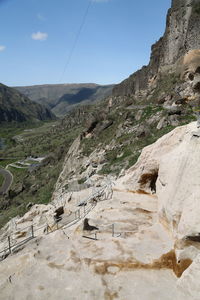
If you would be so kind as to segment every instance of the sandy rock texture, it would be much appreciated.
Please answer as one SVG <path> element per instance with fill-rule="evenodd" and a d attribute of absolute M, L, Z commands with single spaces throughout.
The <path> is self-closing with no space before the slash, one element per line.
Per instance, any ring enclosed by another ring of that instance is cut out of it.
<path fill-rule="evenodd" d="M 135 294 L 137 299 L 155 299 L 154 297 L 165 299 L 170 299 L 176 290 L 176 276 L 173 270 L 173 255 L 171 251 L 173 243 L 168 234 L 161 225 L 156 223 L 157 197 L 130 193 L 121 191 L 115 191 L 111 200 L 99 202 L 89 216 L 89 223 L 99 228 L 96 241 L 93 232 L 82 232 L 82 222 L 68 229 L 64 229 L 39 237 L 25 245 L 23 249 L 17 253 L 10 256 L 0 264 L 0 299 L 97 299 L 132 299 Z M 112 224 L 114 224 L 114 236 L 112 232 Z M 169 289 L 170 293 L 164 290 Z"/>
<path fill-rule="evenodd" d="M 101 197 L 87 216 L 91 230 L 83 230 L 84 218 L 72 226 L 48 233 L 44 231 L 38 236 L 22 246 L 0 263 L 0 300 L 70 299 L 98 300 L 102 299 L 141 300 L 174 299 L 178 300 L 187 299 L 199 299 L 200 289 L 199 282 L 200 258 L 199 229 L 199 205 L 198 201 L 199 187 L 199 155 L 200 139 L 196 121 L 188 125 L 179 127 L 144 149 L 137 163 L 125 173 L 125 175 L 114 182 L 112 197 Z M 46 219 L 52 220 L 55 207 L 55 199 L 53 205 L 32 207 L 30 211 L 22 218 L 17 218 L 15 222 L 22 232 L 23 227 L 32 222 L 39 227 Z M 79 202 L 91 193 L 91 188 L 74 193 L 71 197 L 67 194 L 59 195 L 58 204 L 64 203 L 64 210 L 63 219 L 68 216 L 69 211 L 75 211 Z M 1 239 L 7 234 L 15 231 L 11 221 L 4 229 L 4 236 L 1 231 Z"/>
<path fill-rule="evenodd" d="M 199 209 L 200 177 L 200 170 L 198 167 L 200 158 L 199 154 L 200 148 L 200 139 L 197 127 L 196 122 L 191 123 L 191 124 L 177 128 L 168 134 L 159 139 L 156 143 L 145 148 L 135 166 L 128 171 L 124 178 L 120 179 L 118 184 L 129 190 L 136 190 L 149 193 L 152 192 L 156 193 L 158 197 L 158 207 L 160 221 L 166 225 L 173 234 L 175 238 L 181 239 L 191 235 L 196 235 L 200 232 L 199 221 L 200 212 Z"/>

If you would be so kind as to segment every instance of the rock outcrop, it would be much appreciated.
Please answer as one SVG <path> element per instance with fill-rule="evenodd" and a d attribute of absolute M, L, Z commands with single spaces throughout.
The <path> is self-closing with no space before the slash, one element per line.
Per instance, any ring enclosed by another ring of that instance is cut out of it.
<path fill-rule="evenodd" d="M 96 300 L 97 299 L 113 299 L 117 298 L 131 300 L 137 295 L 139 300 L 169 299 L 173 298 L 179 300 L 185 299 L 194 300 L 199 299 L 199 230 L 199 181 L 200 177 L 199 163 L 200 134 L 197 130 L 197 122 L 177 128 L 154 143 L 144 149 L 137 163 L 127 171 L 125 175 L 114 182 L 113 196 L 100 201 L 96 200 L 98 204 L 87 214 L 87 223 L 94 231 L 90 231 L 83 227 L 85 215 L 80 214 L 80 221 L 70 227 L 51 232 L 55 225 L 53 219 L 56 201 L 51 205 L 36 205 L 23 217 L 10 221 L 1 232 L 1 241 L 6 240 L 7 235 L 12 235 L 16 241 L 30 235 L 27 226 L 34 224 L 36 238 L 18 248 L 0 264 L 0 299 L 42 299 L 52 299 L 59 298 Z M 57 207 L 63 206 L 61 223 L 57 227 L 62 227 L 64 220 L 70 217 L 70 212 L 77 210 L 77 203 L 85 198 L 92 191 L 87 189 L 71 194 L 64 191 L 57 198 Z M 44 230 L 46 222 L 50 224 L 48 232 Z M 87 211 L 87 205 L 80 209 Z"/>
<path fill-rule="evenodd" d="M 152 47 L 151 55 L 149 65 L 144 67 L 132 75 L 114 88 L 113 93 L 114 96 L 135 96 L 137 102 L 147 96 L 151 97 L 153 95 L 153 100 L 158 100 L 153 93 L 156 87 L 160 85 L 160 79 L 167 74 L 176 74 L 176 80 L 180 78 L 180 68 L 184 59 L 184 57 L 189 51 L 199 49 L 200 47 L 199 31 L 200 21 L 199 14 L 200 16 L 200 4 L 198 0 L 172 0 L 172 6 L 168 12 L 166 24 L 166 29 L 164 35 Z M 198 62 L 198 66 L 200 66 L 200 60 L 196 58 Z"/>
<path fill-rule="evenodd" d="M 75 112 L 68 124 L 70 129 L 74 123 L 73 116 L 88 122 L 88 128 L 72 144 L 65 158 L 63 169 L 58 179 L 51 204 L 45 205 L 35 205 L 22 217 L 17 217 L 9 222 L 0 232 L 0 251 L 11 243 L 13 251 L 0 264 L 0 299 L 31 299 L 72 299 L 95 300 L 100 299 L 153 300 L 158 299 L 199 300 L 200 290 L 199 282 L 200 272 L 200 208 L 199 204 L 200 184 L 200 136 L 199 121 L 177 128 L 160 138 L 153 144 L 144 148 L 136 164 L 127 170 L 122 170 L 118 178 L 110 182 L 109 189 L 96 197 L 95 191 L 102 188 L 107 179 L 96 171 L 104 164 L 108 152 L 111 160 L 127 158 L 125 149 L 121 149 L 127 142 L 130 149 L 137 146 L 128 140 L 132 135 L 139 145 L 143 136 L 149 137 L 152 130 L 152 137 L 167 125 L 177 126 L 183 116 L 187 116 L 185 105 L 198 107 L 200 96 L 200 42 L 197 35 L 199 26 L 200 5 L 198 0 L 172 0 L 172 7 L 168 13 L 165 35 L 152 48 L 150 63 L 114 89 L 114 97 L 110 98 L 107 113 L 111 111 L 119 123 L 115 124 L 116 128 L 108 135 L 109 142 L 96 144 L 96 148 L 86 153 L 100 130 L 105 131 L 114 124 L 103 118 L 98 119 L 92 112 L 87 120 L 84 110 Z M 141 101 L 156 101 L 155 107 L 130 103 L 130 99 Z M 116 153 L 117 136 L 122 138 L 120 142 L 120 151 Z M 128 98 L 127 109 L 122 109 L 121 103 Z M 28 243 L 23 243 L 24 239 L 28 239 Z M 125 119 L 120 119 L 126 113 Z M 145 120 L 145 126 L 140 124 Z M 18 248 L 17 242 L 22 242 Z"/>
<path fill-rule="evenodd" d="M 144 148 L 138 162 L 129 170 L 123 179 L 122 177 L 119 181 L 124 184 L 124 187 L 129 190 L 135 190 L 146 193 L 156 193 L 158 197 L 159 213 L 160 220 L 173 234 L 175 239 L 182 239 L 194 236 L 198 236 L 200 232 L 200 220 L 199 199 L 200 187 L 199 183 L 200 179 L 200 169 L 198 168 L 200 156 L 199 157 L 200 143 L 200 133 L 197 129 L 197 123 L 195 122 L 185 126 L 179 127 L 161 138 L 154 144 Z"/>

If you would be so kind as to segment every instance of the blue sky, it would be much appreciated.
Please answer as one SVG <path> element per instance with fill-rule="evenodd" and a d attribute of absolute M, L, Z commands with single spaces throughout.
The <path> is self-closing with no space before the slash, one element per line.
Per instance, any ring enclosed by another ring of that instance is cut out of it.
<path fill-rule="evenodd" d="M 69 63 L 65 66 L 74 45 L 90 0 L 0 0 L 0 82 L 10 86 L 59 83 L 75 83 L 92 82 L 103 84 L 118 83 L 142 66 L 148 64 L 151 45 L 164 33 L 167 10 L 170 6 L 172 0 L 92 0 L 84 23 Z"/>

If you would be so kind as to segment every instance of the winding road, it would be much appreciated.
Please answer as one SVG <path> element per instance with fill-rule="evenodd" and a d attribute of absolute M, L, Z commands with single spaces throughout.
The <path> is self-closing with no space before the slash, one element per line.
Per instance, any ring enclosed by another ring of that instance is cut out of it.
<path fill-rule="evenodd" d="M 0 188 L 0 195 L 6 194 L 8 192 L 13 180 L 13 176 L 9 171 L 2 168 L 0 168 L 0 175 L 1 173 L 4 177 L 4 181 L 1 187 Z"/>

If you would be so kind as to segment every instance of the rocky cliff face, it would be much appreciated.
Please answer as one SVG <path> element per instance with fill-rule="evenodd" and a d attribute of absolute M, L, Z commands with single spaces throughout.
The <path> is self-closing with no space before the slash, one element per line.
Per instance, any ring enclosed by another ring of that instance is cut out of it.
<path fill-rule="evenodd" d="M 157 193 L 159 201 L 159 216 L 160 220 L 173 234 L 175 239 L 184 239 L 188 236 L 198 236 L 200 231 L 199 222 L 199 210 L 194 206 L 198 206 L 198 195 L 200 191 L 199 181 L 200 175 L 200 169 L 195 167 L 199 160 L 200 138 L 200 132 L 196 126 L 196 121 L 186 126 L 176 128 L 176 129 L 159 139 L 156 143 L 144 148 L 140 157 L 136 165 L 129 169 L 125 177 L 119 180 L 126 189 L 140 190 L 146 193 Z"/>
<path fill-rule="evenodd" d="M 164 134 L 180 124 L 188 123 L 193 118 L 190 104 L 198 103 L 200 95 L 200 54 L 197 32 L 200 9 L 198 1 L 183 1 L 174 0 L 168 14 L 166 31 L 163 38 L 152 47 L 150 64 L 134 74 L 115 89 L 113 97 L 102 103 L 102 107 L 78 110 L 63 120 L 62 124 L 69 128 L 74 128 L 76 122 L 88 123 L 86 128 L 72 144 L 66 156 L 61 174 L 58 179 L 53 197 L 53 202 L 48 205 L 35 205 L 22 217 L 17 217 L 6 224 L 0 231 L 0 251 L 9 245 L 7 237 L 11 236 L 13 252 L 10 256 L 7 249 L 1 253 L 2 257 L 9 256 L 0 263 L 0 299 L 50 299 L 61 298 L 93 300 L 102 299 L 153 300 L 158 299 L 199 300 L 200 289 L 199 285 L 200 271 L 200 225 L 199 192 L 200 172 L 199 165 L 200 131 L 196 122 L 175 129 L 166 135 Z M 117 161 L 120 172 L 118 177 L 106 178 L 105 174 L 111 174 Z M 24 245 L 23 240 L 29 238 L 32 233 L 30 225 L 34 225 L 35 238 Z M 109 182 L 109 190 L 104 189 L 103 193 L 97 197 L 95 192 Z M 55 214 L 58 210 L 62 211 L 60 218 L 55 220 Z M 132 103 L 140 100 L 148 102 L 138 105 Z M 67 221 L 74 222 L 71 226 L 65 227 Z M 85 221 L 87 212 L 87 227 Z"/>
<path fill-rule="evenodd" d="M 197 122 L 178 128 L 164 136 L 152 145 L 144 149 L 137 163 L 127 171 L 124 176 L 113 182 L 113 193 L 104 192 L 101 196 L 95 199 L 96 205 L 88 212 L 88 208 L 91 204 L 89 200 L 81 207 L 77 205 L 90 195 L 93 189 L 89 188 L 78 192 L 70 193 L 62 189 L 62 194 L 58 195 L 54 202 L 48 205 L 35 205 L 22 218 L 17 217 L 9 222 L 0 232 L 0 251 L 8 244 L 7 236 L 11 234 L 11 242 L 13 246 L 13 253 L 0 263 L 0 299 L 50 299 L 61 298 L 93 300 L 102 299 L 124 299 L 131 300 L 135 297 L 141 300 L 170 299 L 183 300 L 181 299 L 198 300 L 200 291 L 199 282 L 200 253 L 199 246 L 199 210 L 199 161 L 200 133 L 197 127 Z M 63 205 L 61 219 L 58 225 L 54 221 L 55 211 Z M 35 238 L 25 244 L 21 241 L 31 236 L 30 227 L 34 223 Z M 84 212 L 87 212 L 88 228 L 84 227 Z M 79 220 L 73 224 L 73 216 L 77 215 L 80 208 Z M 78 144 L 77 140 L 68 155 L 73 153 Z M 72 222 L 70 227 L 61 227 L 68 221 Z M 57 225 L 60 230 L 55 231 Z M 93 232 L 97 233 L 97 240 Z M 22 244 L 17 247 L 16 242 Z M 47 235 L 47 222 L 49 227 Z"/>
<path fill-rule="evenodd" d="M 152 93 L 159 83 L 159 79 L 164 75 L 172 73 L 176 73 L 180 77 L 180 66 L 184 56 L 186 54 L 191 50 L 199 49 L 200 47 L 199 29 L 200 23 L 200 4 L 198 0 L 172 0 L 172 6 L 168 12 L 166 24 L 166 29 L 164 34 L 157 43 L 155 43 L 152 47 L 151 55 L 149 65 L 142 68 L 120 84 L 115 87 L 113 91 L 113 96 L 128 96 L 133 95 L 137 97 L 143 97 L 152 96 Z M 197 62 L 200 66 L 200 61 Z"/>
<path fill-rule="evenodd" d="M 14 121 L 19 122 L 31 121 L 40 120 L 40 121 L 45 120 L 51 120 L 56 118 L 54 114 L 47 108 L 39 104 L 33 102 L 26 97 L 21 94 L 17 91 L 2 84 L 0 84 L 0 123 L 3 122 L 10 122 Z"/>

